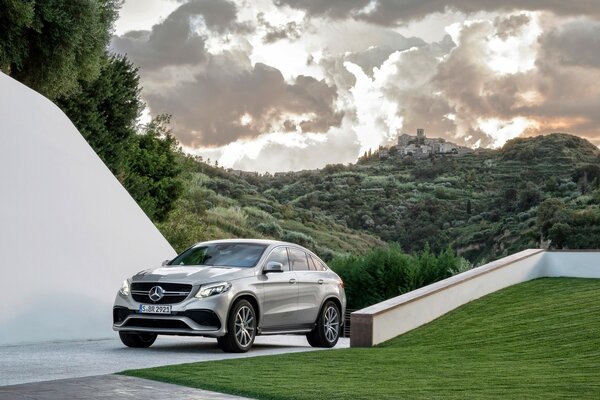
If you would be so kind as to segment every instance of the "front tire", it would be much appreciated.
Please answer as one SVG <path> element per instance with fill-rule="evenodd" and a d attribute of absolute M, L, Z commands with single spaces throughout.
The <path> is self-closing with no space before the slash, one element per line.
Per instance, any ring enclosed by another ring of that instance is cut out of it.
<path fill-rule="evenodd" d="M 155 341 L 157 337 L 157 334 L 151 333 L 141 333 L 119 332 L 119 336 L 123 344 L 128 347 L 137 348 L 147 348 L 151 346 Z"/>
<path fill-rule="evenodd" d="M 256 316 L 254 308 L 251 303 L 246 300 L 240 300 L 234 304 L 227 322 L 227 335 L 217 338 L 219 346 L 224 352 L 240 353 L 247 352 L 253 345 L 256 334 Z"/>
<path fill-rule="evenodd" d="M 339 339 L 341 328 L 341 321 L 340 312 L 336 304 L 332 301 L 327 301 L 324 305 L 319 316 L 315 327 L 311 332 L 306 335 L 309 344 L 313 347 L 330 348 L 335 346 Z"/>

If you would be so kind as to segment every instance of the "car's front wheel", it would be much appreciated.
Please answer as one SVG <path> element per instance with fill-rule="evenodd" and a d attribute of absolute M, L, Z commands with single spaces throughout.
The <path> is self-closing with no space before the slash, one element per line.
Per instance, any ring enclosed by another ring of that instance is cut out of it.
<path fill-rule="evenodd" d="M 119 336 L 123 344 L 129 347 L 138 348 L 146 348 L 151 346 L 155 341 L 157 337 L 157 334 L 151 333 L 141 333 L 119 332 Z"/>
<path fill-rule="evenodd" d="M 314 347 L 319 347 L 330 348 L 335 346 L 339 338 L 341 327 L 341 319 L 340 312 L 336 304 L 332 301 L 327 301 L 324 305 L 318 318 L 314 329 L 306 335 L 309 344 Z"/>
<path fill-rule="evenodd" d="M 231 311 L 227 324 L 227 334 L 217 339 L 222 351 L 240 353 L 248 351 L 252 347 L 256 334 L 256 328 L 257 326 L 255 310 L 251 303 L 242 299 L 235 303 Z"/>

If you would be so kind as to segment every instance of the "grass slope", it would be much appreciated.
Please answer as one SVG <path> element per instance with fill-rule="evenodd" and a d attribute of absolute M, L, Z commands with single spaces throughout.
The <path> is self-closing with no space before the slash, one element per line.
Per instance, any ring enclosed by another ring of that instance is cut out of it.
<path fill-rule="evenodd" d="M 565 398 L 600 398 L 600 280 L 555 278 L 538 280 L 511 287 L 468 304 L 425 326 L 371 349 L 350 349 L 179 365 L 141 370 L 125 371 L 129 375 L 263 399 L 399 399 L 525 398 L 530 399 Z"/>

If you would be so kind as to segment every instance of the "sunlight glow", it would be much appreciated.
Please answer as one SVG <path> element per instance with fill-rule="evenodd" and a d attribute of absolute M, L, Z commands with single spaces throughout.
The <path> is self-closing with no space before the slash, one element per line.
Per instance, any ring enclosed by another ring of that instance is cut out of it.
<path fill-rule="evenodd" d="M 538 39 L 542 32 L 536 13 L 520 13 L 528 16 L 530 20 L 521 30 L 518 35 L 502 38 L 497 34 L 488 38 L 488 47 L 489 57 L 487 61 L 488 66 L 494 71 L 501 74 L 512 74 L 526 72 L 535 68 L 535 62 L 537 55 Z"/>
<path fill-rule="evenodd" d="M 478 119 L 478 125 L 481 130 L 488 135 L 493 138 L 492 147 L 496 148 L 504 145 L 509 140 L 519 136 L 529 128 L 535 128 L 538 124 L 533 120 L 522 117 L 518 117 L 511 120 L 503 120 L 495 118 L 483 119 Z"/>

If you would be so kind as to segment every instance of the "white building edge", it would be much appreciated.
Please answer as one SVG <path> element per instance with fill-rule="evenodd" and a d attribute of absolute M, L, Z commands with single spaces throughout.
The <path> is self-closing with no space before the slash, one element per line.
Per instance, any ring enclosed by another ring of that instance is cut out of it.
<path fill-rule="evenodd" d="M 159 265 L 162 260 L 172 258 L 175 251 L 90 147 L 68 118 L 51 101 L 0 72 L 0 288 L 0 345 L 55 340 L 112 338 L 112 301 L 123 279 L 144 268 Z"/>

